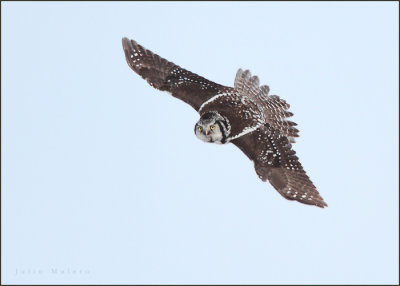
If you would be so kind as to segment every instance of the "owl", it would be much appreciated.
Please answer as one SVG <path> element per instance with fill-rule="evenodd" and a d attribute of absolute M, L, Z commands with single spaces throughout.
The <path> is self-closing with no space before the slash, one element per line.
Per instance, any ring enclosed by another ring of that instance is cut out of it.
<path fill-rule="evenodd" d="M 224 144 L 233 143 L 253 162 L 256 173 L 262 181 L 268 181 L 285 199 L 297 201 L 304 204 L 317 206 L 322 208 L 327 206 L 314 185 L 305 172 L 292 146 L 298 134 L 297 124 L 287 119 L 293 115 L 289 110 L 289 105 L 286 101 L 275 95 L 269 95 L 269 86 L 259 84 L 258 76 L 252 76 L 248 70 L 239 69 L 236 74 L 233 87 L 224 86 L 208 80 L 177 65 L 161 57 L 128 38 L 122 38 L 122 44 L 126 60 L 130 68 L 144 79 L 153 87 L 159 90 L 164 91 L 192 106 L 199 113 L 200 118 L 194 127 L 194 133 L 202 141 L 211 143 Z"/>

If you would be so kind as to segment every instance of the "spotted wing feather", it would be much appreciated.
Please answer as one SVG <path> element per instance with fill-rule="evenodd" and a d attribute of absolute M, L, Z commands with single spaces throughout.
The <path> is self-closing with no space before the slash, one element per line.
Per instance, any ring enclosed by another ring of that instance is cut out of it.
<path fill-rule="evenodd" d="M 245 153 L 254 163 L 255 170 L 262 181 L 268 180 L 275 189 L 285 198 L 291 200 L 295 200 L 301 203 L 318 206 L 322 208 L 328 206 L 319 194 L 314 185 L 305 172 L 296 154 L 286 136 L 282 136 L 279 131 L 268 124 L 266 124 L 255 131 L 231 141 L 235 145 Z"/>
<path fill-rule="evenodd" d="M 131 69 L 137 73 L 153 87 L 160 90 L 169 92 L 175 97 L 182 100 L 190 105 L 197 111 L 202 104 L 216 94 L 232 89 L 213 82 L 182 68 L 174 63 L 168 61 L 140 45 L 136 42 L 123 37 L 122 42 L 126 60 Z"/>
<path fill-rule="evenodd" d="M 286 119 L 287 118 L 293 116 L 293 113 L 286 111 L 289 109 L 290 105 L 284 100 L 275 95 L 268 95 L 269 91 L 269 87 L 267 85 L 259 86 L 259 80 L 257 76 L 251 76 L 250 70 L 245 70 L 239 69 L 237 72 L 234 83 L 234 89 L 241 94 L 246 95 L 253 99 L 257 104 L 266 122 L 276 129 L 280 131 L 282 135 L 287 136 L 290 142 L 295 143 L 294 137 L 298 137 L 298 129 L 294 127 L 298 124 Z"/>

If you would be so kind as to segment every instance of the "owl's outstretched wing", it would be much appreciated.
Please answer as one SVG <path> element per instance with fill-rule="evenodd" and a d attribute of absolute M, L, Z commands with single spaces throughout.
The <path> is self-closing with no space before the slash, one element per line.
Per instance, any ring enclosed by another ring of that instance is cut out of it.
<path fill-rule="evenodd" d="M 297 201 L 305 204 L 314 205 L 322 208 L 327 206 L 323 199 L 319 194 L 316 188 L 307 175 L 299 161 L 297 156 L 286 136 L 281 135 L 279 131 L 267 124 L 252 132 L 231 141 L 234 144 L 246 154 L 254 163 L 255 170 L 261 180 L 266 181 L 267 179 L 280 194 L 287 199 Z"/>
<path fill-rule="evenodd" d="M 160 90 L 169 92 L 175 97 L 189 104 L 197 111 L 203 103 L 215 95 L 233 89 L 213 82 L 182 68 L 174 63 L 168 61 L 140 45 L 134 41 L 125 37 L 121 40 L 125 55 L 126 60 L 131 69 L 137 73 L 153 87 Z"/>
<path fill-rule="evenodd" d="M 237 72 L 234 83 L 234 89 L 240 94 L 246 95 L 254 100 L 259 107 L 264 117 L 265 121 L 269 123 L 274 128 L 278 130 L 282 135 L 287 136 L 291 143 L 295 143 L 294 137 L 298 137 L 299 130 L 294 127 L 297 123 L 287 120 L 286 118 L 293 116 L 293 113 L 286 111 L 289 109 L 290 105 L 284 100 L 275 95 L 268 95 L 269 91 L 269 87 L 267 85 L 259 86 L 259 80 L 257 76 L 251 76 L 250 70 L 245 70 L 239 69 Z"/>

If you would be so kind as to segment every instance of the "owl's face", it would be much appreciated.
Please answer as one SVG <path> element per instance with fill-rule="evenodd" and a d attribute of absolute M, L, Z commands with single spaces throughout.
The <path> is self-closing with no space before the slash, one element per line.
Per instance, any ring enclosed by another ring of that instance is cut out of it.
<path fill-rule="evenodd" d="M 203 141 L 213 143 L 225 143 L 226 138 L 230 134 L 227 134 L 227 124 L 224 118 L 223 118 L 217 113 L 211 113 L 211 112 L 203 115 L 200 119 L 195 126 L 195 133 L 198 138 Z"/>

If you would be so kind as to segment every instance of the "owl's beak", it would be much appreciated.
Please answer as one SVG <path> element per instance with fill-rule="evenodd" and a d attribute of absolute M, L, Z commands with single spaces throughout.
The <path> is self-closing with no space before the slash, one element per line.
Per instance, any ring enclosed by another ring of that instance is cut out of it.
<path fill-rule="evenodd" d="M 206 130 L 205 133 L 206 137 L 209 133 L 209 130 Z"/>

